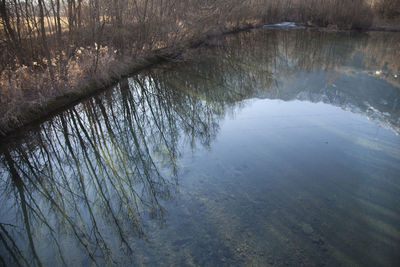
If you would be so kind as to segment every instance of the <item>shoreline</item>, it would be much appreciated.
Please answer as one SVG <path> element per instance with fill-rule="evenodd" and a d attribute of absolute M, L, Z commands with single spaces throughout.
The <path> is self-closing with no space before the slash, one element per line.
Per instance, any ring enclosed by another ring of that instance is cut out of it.
<path fill-rule="evenodd" d="M 108 89 L 117 83 L 122 78 L 130 76 L 159 64 L 170 61 L 182 54 L 185 50 L 197 48 L 208 40 L 216 37 L 240 32 L 263 27 L 264 24 L 255 24 L 253 25 L 246 25 L 236 28 L 211 34 L 206 34 L 200 38 L 189 40 L 178 46 L 154 51 L 149 51 L 148 55 L 126 67 L 120 73 L 110 75 L 109 79 L 92 80 L 88 82 L 83 86 L 72 91 L 66 92 L 62 95 L 47 99 L 44 103 L 38 104 L 28 108 L 18 119 L 20 123 L 13 123 L 9 121 L 7 126 L 0 125 L 0 141 L 2 142 L 12 136 L 17 135 L 18 132 L 24 132 L 33 128 L 37 124 L 43 122 L 61 112 L 69 108 L 74 106 L 84 100 L 102 92 Z"/>
<path fill-rule="evenodd" d="M 182 54 L 186 50 L 196 48 L 204 44 L 207 40 L 221 36 L 232 34 L 259 28 L 278 29 L 283 29 L 280 27 L 268 27 L 266 23 L 256 23 L 243 25 L 232 29 L 228 29 L 217 32 L 205 34 L 201 37 L 187 41 L 178 46 L 149 52 L 147 56 L 131 64 L 124 68 L 117 74 L 111 74 L 108 79 L 92 80 L 88 81 L 84 86 L 47 100 L 43 103 L 31 106 L 18 118 L 18 123 L 7 122 L 5 126 L 0 125 L 0 141 L 2 142 L 27 131 L 34 128 L 34 126 L 45 121 L 59 113 L 69 108 L 74 106 L 84 100 L 102 92 L 108 89 L 117 83 L 122 78 L 130 76 L 141 71 L 162 63 L 170 61 Z M 338 32 L 400 32 L 400 26 L 395 25 L 389 26 L 374 26 L 364 29 L 332 29 L 328 27 L 322 27 L 317 25 L 309 26 L 299 23 L 295 23 L 305 29 Z"/>

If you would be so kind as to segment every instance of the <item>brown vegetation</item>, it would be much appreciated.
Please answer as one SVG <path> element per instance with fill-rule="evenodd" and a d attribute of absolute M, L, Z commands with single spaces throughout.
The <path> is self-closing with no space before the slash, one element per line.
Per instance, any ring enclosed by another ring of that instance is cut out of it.
<path fill-rule="evenodd" d="M 396 0 L 378 0 L 375 4 L 375 9 L 380 16 L 386 18 L 391 19 L 395 19 L 400 17 L 400 1 Z"/>
<path fill-rule="evenodd" d="M 330 25 L 330 24 L 335 25 L 342 29 L 364 29 L 369 27 L 372 22 L 372 10 L 365 0 L 284 0 L 282 1 L 265 1 L 268 5 L 267 12 L 265 12 L 265 20 L 291 20 L 315 25 L 324 27 Z"/>
<path fill-rule="evenodd" d="M 191 0 L 108 0 L 40 0 L 36 1 L 0 0 L 0 114 L 0 135 L 40 115 L 42 111 L 49 108 L 49 101 L 65 96 L 81 96 L 87 93 L 83 88 L 90 89 L 97 88 L 129 72 L 140 59 L 156 53 L 168 54 L 208 35 L 237 29 L 250 25 L 290 20 L 321 26 L 335 25 L 343 29 L 366 29 L 372 24 L 372 7 L 363 0 Z M 383 0 L 375 6 L 387 10 L 389 0 Z M 389 16 L 386 10 L 381 12 L 382 16 Z M 65 104 L 70 101 L 64 97 Z M 32 111 L 38 112 L 32 115 Z"/>

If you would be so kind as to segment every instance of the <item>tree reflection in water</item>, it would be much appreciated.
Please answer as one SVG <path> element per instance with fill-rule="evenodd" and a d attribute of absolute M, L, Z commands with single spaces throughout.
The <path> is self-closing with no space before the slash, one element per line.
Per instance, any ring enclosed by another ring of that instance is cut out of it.
<path fill-rule="evenodd" d="M 2 209 L 0 219 L 1 262 L 19 265 L 77 265 L 92 263 L 96 265 L 135 264 L 135 250 L 132 243 L 139 238 L 146 240 L 146 224 L 149 217 L 163 225 L 165 212 L 162 204 L 174 197 L 174 192 L 178 189 L 179 159 L 182 149 L 188 146 L 194 151 L 197 144 L 207 148 L 218 133 L 220 122 L 226 114 L 232 114 L 243 104 L 243 100 L 256 97 L 289 100 L 298 99 L 332 104 L 371 116 L 371 109 L 377 121 L 399 131 L 399 91 L 383 90 L 373 87 L 351 92 L 345 88 L 318 87 L 311 81 L 303 86 L 286 86 L 287 79 L 317 71 L 331 85 L 344 73 L 364 72 L 371 76 L 371 71 L 379 67 L 376 59 L 364 57 L 362 62 L 357 61 L 357 56 L 383 44 L 375 35 L 342 33 L 267 31 L 228 36 L 223 40 L 211 40 L 190 62 L 170 65 L 122 80 L 114 89 L 89 99 L 40 125 L 38 130 L 27 132 L 23 138 L 9 139 L 8 144 L 2 146 L 0 175 Z M 395 63 L 382 62 L 391 68 L 386 72 L 390 74 L 400 71 Z M 397 81 L 388 76 L 383 77 L 393 85 Z M 376 112 L 388 115 L 376 117 Z M 388 103 L 379 102 L 383 97 Z"/>
<path fill-rule="evenodd" d="M 95 97 L 61 114 L 41 126 L 41 130 L 30 137 L 30 141 L 14 143 L 13 149 L 5 148 L 2 157 L 3 168 L 2 179 L 2 187 L 8 192 L 2 195 L 3 211 L 14 211 L 2 214 L 3 221 L 14 221 L 15 210 L 22 210 L 22 223 L 11 227 L 5 223 L 1 225 L 3 246 L 8 250 L 8 255 L 17 263 L 28 263 L 33 260 L 27 255 L 23 244 L 29 244 L 29 249 L 36 264 L 41 265 L 41 258 L 52 257 L 46 249 L 57 248 L 58 259 L 44 259 L 66 264 L 82 252 L 98 265 L 115 263 L 123 257 L 125 261 L 134 254 L 130 242 L 132 238 L 146 238 L 143 223 L 146 217 L 156 218 L 162 224 L 164 212 L 161 202 L 170 199 L 177 185 L 177 162 L 179 142 L 179 137 L 184 131 L 191 139 L 192 145 L 196 139 L 203 145 L 208 146 L 218 129 L 217 117 L 212 109 L 197 99 L 173 90 L 167 90 L 157 81 L 148 76 L 139 76 L 132 80 L 126 79 L 120 82 L 119 89 L 108 93 L 103 97 Z M 73 248 L 75 242 L 80 246 Z M 74 243 L 65 243 L 66 239 Z M 28 242 L 22 236 L 26 236 Z"/>

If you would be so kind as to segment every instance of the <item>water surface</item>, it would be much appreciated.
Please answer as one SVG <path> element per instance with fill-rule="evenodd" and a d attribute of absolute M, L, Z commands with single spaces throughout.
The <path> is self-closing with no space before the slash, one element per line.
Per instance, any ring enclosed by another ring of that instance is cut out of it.
<path fill-rule="evenodd" d="M 400 35 L 391 33 L 333 33 L 303 30 L 271 30 L 263 29 L 211 40 L 206 46 L 184 54 L 188 61 L 160 66 L 123 80 L 114 88 L 83 102 L 24 133 L 2 140 L 0 158 L 0 262 L 5 265 L 86 266 L 120 265 L 171 266 L 400 266 Z"/>

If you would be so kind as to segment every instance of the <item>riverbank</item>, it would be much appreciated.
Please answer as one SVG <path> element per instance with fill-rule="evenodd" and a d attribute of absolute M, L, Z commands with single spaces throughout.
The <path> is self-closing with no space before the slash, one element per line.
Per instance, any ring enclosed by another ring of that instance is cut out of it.
<path fill-rule="evenodd" d="M 13 133 L 24 129 L 28 129 L 33 125 L 37 124 L 85 99 L 101 92 L 118 82 L 121 78 L 126 77 L 158 64 L 169 61 L 175 61 L 185 51 L 189 49 L 193 49 L 203 44 L 209 39 L 219 36 L 235 33 L 261 27 L 265 24 L 262 23 L 255 23 L 251 24 L 241 25 L 233 28 L 211 32 L 201 37 L 184 42 L 178 46 L 151 51 L 147 54 L 138 59 L 134 59 L 129 63 L 121 62 L 119 70 L 108 73 L 103 77 L 92 77 L 92 79 L 88 80 L 81 86 L 64 90 L 63 93 L 51 98 L 45 98 L 42 102 L 36 103 L 26 104 L 19 110 L 19 114 L 15 114 L 11 117 L 3 116 L 0 120 L 0 137 L 4 137 Z M 127 62 L 129 59 L 125 59 Z"/>
<path fill-rule="evenodd" d="M 33 126 L 66 109 L 85 99 L 90 97 L 103 91 L 117 83 L 121 78 L 129 76 L 143 70 L 165 62 L 177 60 L 186 50 L 193 49 L 202 45 L 209 39 L 220 36 L 267 26 L 267 24 L 258 22 L 246 24 L 227 29 L 211 32 L 199 38 L 189 40 L 177 46 L 152 51 L 138 59 L 131 59 L 131 63 L 121 62 L 119 69 L 109 73 L 103 77 L 92 77 L 92 79 L 88 80 L 81 86 L 65 90 L 61 94 L 51 98 L 45 98 L 42 102 L 25 105 L 21 108 L 19 114 L 13 114 L 13 118 L 3 117 L 0 121 L 0 137 L 4 138 L 6 136 L 25 129 L 29 129 Z M 377 24 L 365 29 L 356 30 L 365 32 L 372 31 L 400 32 L 400 25 L 388 24 Z M 349 31 L 349 29 L 341 29 L 334 25 L 329 25 L 326 27 L 321 27 L 317 25 L 309 25 L 300 23 L 295 25 L 311 30 L 326 31 Z M 282 28 L 279 24 L 277 28 Z"/>
<path fill-rule="evenodd" d="M 15 12 L 28 22 L 7 21 L 7 8 L 11 10 L 11 6 L 2 8 L 2 23 L 4 27 L 0 31 L 0 49 L 0 137 L 9 134 L 16 130 L 44 119 L 114 84 L 121 78 L 163 61 L 174 60 L 184 51 L 199 45 L 211 37 L 254 28 L 283 21 L 295 21 L 304 27 L 327 31 L 384 31 L 395 32 L 400 31 L 400 24 L 393 19 L 389 22 L 376 20 L 372 7 L 363 0 L 349 2 L 340 0 L 258 1 L 231 1 L 227 3 L 220 1 L 211 4 L 196 0 L 178 1 L 178 6 L 163 2 L 151 1 L 154 5 L 149 9 L 147 5 L 134 7 L 130 6 L 116 6 L 114 12 L 109 14 L 106 7 L 88 7 L 97 16 L 93 17 L 83 12 L 84 8 L 80 6 L 67 11 L 69 15 L 61 18 L 59 14 L 52 20 L 44 14 L 37 18 L 35 13 L 26 14 L 16 6 Z M 36 29 L 33 35 L 31 29 Z"/>

